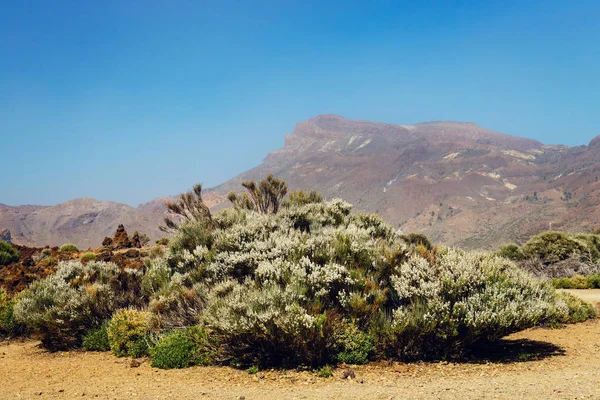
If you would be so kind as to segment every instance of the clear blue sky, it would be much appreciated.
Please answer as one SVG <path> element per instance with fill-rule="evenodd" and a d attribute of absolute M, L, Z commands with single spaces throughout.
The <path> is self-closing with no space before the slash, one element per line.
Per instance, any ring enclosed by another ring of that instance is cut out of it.
<path fill-rule="evenodd" d="M 260 163 L 268 152 L 278 148 L 297 122 L 322 113 L 335 113 L 351 118 L 403 124 L 434 120 L 471 121 L 498 131 L 538 139 L 546 143 L 585 144 L 600 131 L 600 1 L 309 1 L 34 1 L 0 1 L 0 160 L 3 172 L 0 187 L 0 204 L 54 204 L 80 196 L 137 204 L 159 196 L 183 192 L 199 181 L 210 187 Z"/>

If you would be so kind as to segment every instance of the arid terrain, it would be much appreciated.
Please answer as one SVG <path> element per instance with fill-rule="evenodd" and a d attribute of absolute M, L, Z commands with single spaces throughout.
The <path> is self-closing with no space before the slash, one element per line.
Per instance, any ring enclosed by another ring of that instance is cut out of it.
<path fill-rule="evenodd" d="M 128 358 L 117 358 L 108 353 L 72 352 L 50 353 L 40 348 L 35 341 L 0 343 L 0 399 L 63 399 L 86 398 L 113 399 L 321 399 L 337 398 L 352 399 L 505 399 L 528 398 L 579 399 L 599 399 L 600 377 L 600 319 L 556 329 L 537 328 L 511 335 L 496 347 L 486 349 L 486 356 L 461 363 L 445 362 L 408 364 L 382 363 L 353 368 L 356 377 L 343 379 L 344 368 L 337 369 L 332 378 L 318 378 L 309 371 L 262 371 L 255 375 L 249 375 L 246 371 L 215 367 L 197 367 L 180 370 L 160 370 L 151 368 L 146 360 L 136 368 Z M 600 290 L 571 291 L 590 300 L 600 299 Z"/>

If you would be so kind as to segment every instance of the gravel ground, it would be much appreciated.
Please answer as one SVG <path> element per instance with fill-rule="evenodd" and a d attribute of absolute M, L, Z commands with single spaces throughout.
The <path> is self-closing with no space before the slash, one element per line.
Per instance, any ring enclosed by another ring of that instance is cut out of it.
<path fill-rule="evenodd" d="M 485 357 L 462 363 L 381 363 L 352 368 L 356 378 L 343 379 L 344 367 L 336 370 L 333 378 L 318 378 L 311 372 L 267 370 L 252 376 L 243 371 L 222 367 L 197 367 L 180 370 L 160 370 L 151 368 L 143 359 L 140 366 L 134 367 L 129 359 L 120 359 L 106 353 L 66 352 L 49 353 L 39 347 L 39 343 L 34 341 L 0 343 L 0 399 L 232 399 L 405 399 L 519 399 L 523 398 L 584 399 L 600 399 L 600 319 L 558 329 L 532 329 L 510 336 L 498 346 L 488 349 Z M 576 294 L 589 299 L 600 297 L 600 290 Z"/>

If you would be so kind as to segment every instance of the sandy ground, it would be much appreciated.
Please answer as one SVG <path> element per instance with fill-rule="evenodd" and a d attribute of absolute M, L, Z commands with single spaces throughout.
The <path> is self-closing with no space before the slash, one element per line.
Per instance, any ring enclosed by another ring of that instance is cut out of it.
<path fill-rule="evenodd" d="M 153 369 L 146 360 L 138 367 L 131 367 L 131 360 L 117 358 L 107 353 L 66 352 L 48 353 L 32 341 L 0 344 L 0 399 L 236 399 L 462 399 L 600 399 L 600 319 L 559 329 L 533 329 L 512 335 L 498 346 L 488 349 L 486 358 L 479 358 L 467 363 L 374 364 L 354 368 L 356 378 L 341 379 L 344 369 L 336 369 L 334 377 L 326 379 L 317 377 L 308 371 L 262 371 L 255 375 L 229 368 L 199 367 L 169 371 Z M 600 299 L 600 291 L 574 292 L 583 297 Z"/>

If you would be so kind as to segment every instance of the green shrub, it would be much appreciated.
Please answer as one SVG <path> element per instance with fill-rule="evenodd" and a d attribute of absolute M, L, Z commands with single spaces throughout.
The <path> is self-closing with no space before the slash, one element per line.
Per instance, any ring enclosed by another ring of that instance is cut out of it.
<path fill-rule="evenodd" d="M 63 244 L 60 248 L 60 250 L 58 250 L 62 253 L 67 252 L 79 252 L 79 250 L 76 245 L 72 244 Z"/>
<path fill-rule="evenodd" d="M 4 241 L 0 241 L 0 265 L 7 265 L 18 261 L 20 256 L 18 251 L 10 244 Z"/>
<path fill-rule="evenodd" d="M 173 331 L 162 336 L 157 343 L 151 350 L 151 366 L 162 369 L 185 368 L 191 365 L 209 365 L 213 362 L 215 355 L 213 347 L 214 342 L 209 337 L 208 333 L 204 330 L 198 327 L 190 327 L 183 330 L 179 330 Z"/>
<path fill-rule="evenodd" d="M 253 375 L 258 373 L 259 372 L 259 368 L 256 366 L 252 366 L 247 370 L 248 374 L 249 374 Z"/>
<path fill-rule="evenodd" d="M 33 282 L 30 288 L 21 293 L 14 308 L 15 320 L 23 324 L 34 332 L 40 334 L 43 345 L 50 350 L 58 350 L 79 347 L 86 332 L 111 316 L 114 310 L 127 306 L 134 306 L 140 304 L 139 273 L 129 270 L 123 271 L 113 263 L 93 262 L 84 265 L 77 261 L 61 262 L 55 274 L 49 276 L 44 279 Z"/>
<path fill-rule="evenodd" d="M 16 325 L 14 319 L 14 306 L 15 302 L 4 290 L 0 288 L 0 338 L 3 336 L 8 336 L 12 335 L 15 331 Z"/>
<path fill-rule="evenodd" d="M 556 322 L 564 324 L 578 323 L 597 317 L 598 313 L 597 309 L 591 304 L 578 297 L 566 292 L 558 292 L 557 297 L 560 305 L 562 303 L 563 307 L 566 308 L 566 312 L 558 314 L 555 320 Z"/>
<path fill-rule="evenodd" d="M 568 259 L 574 255 L 582 255 L 587 249 L 586 242 L 575 237 L 567 233 L 560 232 L 548 231 L 539 234 L 533 237 L 522 246 L 522 251 L 525 256 L 530 257 L 539 257 L 545 265 Z"/>
<path fill-rule="evenodd" d="M 353 324 L 345 324 L 344 327 L 334 334 L 337 350 L 336 358 L 337 362 L 349 364 L 364 364 L 368 362 L 369 356 L 374 351 L 374 341 L 373 336 L 359 330 L 357 326 Z"/>
<path fill-rule="evenodd" d="M 49 266 L 56 267 L 58 264 L 58 260 L 52 257 L 48 257 L 46 260 L 47 265 Z"/>
<path fill-rule="evenodd" d="M 573 284 L 570 278 L 554 278 L 552 281 L 553 285 L 555 288 L 564 289 L 571 289 L 573 288 Z"/>
<path fill-rule="evenodd" d="M 96 259 L 96 254 L 91 252 L 86 252 L 80 256 L 80 260 L 82 263 L 86 263 L 91 261 L 95 261 Z"/>
<path fill-rule="evenodd" d="M 500 247 L 500 248 L 496 253 L 497 255 L 516 261 L 524 260 L 525 256 L 521 249 L 517 244 L 511 243 L 512 244 L 507 244 Z"/>
<path fill-rule="evenodd" d="M 42 254 L 46 256 L 50 256 L 52 254 L 52 250 L 49 248 L 44 248 L 41 252 Z"/>
<path fill-rule="evenodd" d="M 317 377 L 322 378 L 328 378 L 333 376 L 333 370 L 331 366 L 327 365 L 324 366 L 318 369 L 316 373 Z"/>
<path fill-rule="evenodd" d="M 110 347 L 107 330 L 108 326 L 108 321 L 106 321 L 96 328 L 90 330 L 84 335 L 83 340 L 83 348 L 89 351 L 110 351 Z"/>
<path fill-rule="evenodd" d="M 148 354 L 149 350 L 149 335 L 152 324 L 152 314 L 148 312 L 133 310 L 135 309 L 122 309 L 117 311 L 109 322 L 107 328 L 107 332 L 110 348 L 116 356 L 123 356 L 140 357 Z"/>
<path fill-rule="evenodd" d="M 152 367 L 164 369 L 185 368 L 189 366 L 191 361 L 192 355 L 194 351 L 195 345 L 185 332 L 181 331 L 175 331 L 161 337 L 156 346 L 152 348 L 151 355 L 152 359 L 151 364 Z"/>
<path fill-rule="evenodd" d="M 600 288 L 600 272 L 596 272 L 596 273 L 590 275 L 586 278 L 587 282 L 587 286 L 590 288 Z"/>

